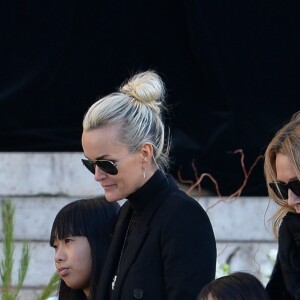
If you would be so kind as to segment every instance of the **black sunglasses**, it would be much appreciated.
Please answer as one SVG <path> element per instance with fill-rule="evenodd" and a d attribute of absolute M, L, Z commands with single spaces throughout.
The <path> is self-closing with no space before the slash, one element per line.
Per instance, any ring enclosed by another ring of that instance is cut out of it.
<path fill-rule="evenodd" d="M 286 183 L 278 182 L 273 182 L 269 183 L 270 188 L 271 188 L 279 199 L 283 200 L 287 200 L 288 198 L 288 190 L 290 189 L 293 193 L 299 197 L 300 197 L 300 181 L 297 179 L 293 180 L 292 180 L 285 184 Z"/>
<path fill-rule="evenodd" d="M 82 162 L 85 167 L 93 174 L 95 174 L 95 170 L 96 166 L 100 169 L 105 173 L 111 175 L 116 175 L 118 174 L 118 170 L 117 167 L 120 162 L 132 154 L 135 151 L 132 151 L 118 161 L 116 162 L 109 160 L 97 160 L 81 159 Z"/>

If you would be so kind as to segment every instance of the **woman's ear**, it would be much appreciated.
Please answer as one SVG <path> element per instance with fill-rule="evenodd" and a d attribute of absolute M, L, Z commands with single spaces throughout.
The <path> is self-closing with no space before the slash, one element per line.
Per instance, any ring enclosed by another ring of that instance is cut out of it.
<path fill-rule="evenodd" d="M 153 155 L 153 146 L 151 144 L 147 143 L 146 143 L 142 145 L 140 149 L 143 161 L 143 162 L 147 162 L 151 160 Z"/>

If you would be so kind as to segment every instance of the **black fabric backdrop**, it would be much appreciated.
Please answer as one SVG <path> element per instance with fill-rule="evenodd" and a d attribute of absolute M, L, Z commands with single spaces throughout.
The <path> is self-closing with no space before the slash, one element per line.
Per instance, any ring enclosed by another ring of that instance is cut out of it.
<path fill-rule="evenodd" d="M 166 121 L 171 128 L 173 146 L 171 154 L 174 161 L 170 172 L 176 176 L 180 167 L 183 179 L 194 179 L 194 174 L 191 164 L 194 159 L 198 174 L 209 172 L 218 180 L 222 195 L 230 194 L 242 183 L 243 179 L 239 156 L 228 152 L 239 148 L 244 150 L 246 169 L 261 154 L 277 129 L 299 109 L 300 86 L 299 82 L 300 4 L 298 0 L 258 0 L 254 1 L 194 0 L 166 0 L 46 1 L 13 1 L 1 3 L 1 32 L 0 131 L 0 151 L 81 151 L 81 121 L 86 110 L 96 99 L 113 91 L 134 72 L 155 69 L 165 81 L 168 92 L 168 103 L 172 109 Z M 265 195 L 266 191 L 263 177 L 262 160 L 254 169 L 243 195 Z M 209 181 L 205 180 L 203 184 L 207 189 L 214 189 Z"/>

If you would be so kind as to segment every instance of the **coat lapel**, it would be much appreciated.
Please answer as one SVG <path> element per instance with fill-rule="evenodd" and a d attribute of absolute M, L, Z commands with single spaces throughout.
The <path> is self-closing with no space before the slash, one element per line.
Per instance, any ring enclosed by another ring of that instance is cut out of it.
<path fill-rule="evenodd" d="M 131 244 L 130 247 L 126 262 L 123 262 L 121 267 L 120 272 L 118 275 L 116 287 L 115 291 L 116 297 L 115 299 L 119 299 L 119 295 L 121 290 L 120 288 L 123 284 L 124 279 L 125 279 L 130 267 L 131 267 L 134 262 L 139 251 L 147 235 L 148 230 L 147 226 L 142 228 L 135 228 L 135 229 L 132 233 L 134 236 L 134 244 Z"/>
<path fill-rule="evenodd" d="M 133 264 L 139 252 L 148 233 L 149 225 L 151 222 L 151 220 L 159 206 L 163 203 L 166 198 L 167 189 L 161 191 L 160 197 L 155 198 L 148 202 L 146 208 L 141 212 L 141 216 L 139 218 L 139 226 L 135 227 L 132 233 L 134 237 L 134 243 L 131 243 L 127 259 L 127 261 L 122 263 L 122 267 L 118 275 L 117 282 L 115 289 L 115 294 L 114 299 L 119 299 L 122 285 L 125 278 L 130 268 Z"/>
<path fill-rule="evenodd" d="M 143 210 L 139 219 L 139 223 L 132 233 L 134 237 L 134 242 L 130 244 L 130 251 L 127 258 L 128 258 L 127 263 L 123 262 L 115 287 L 113 299 L 120 299 L 121 288 L 128 272 L 137 257 L 145 239 L 147 237 L 149 225 L 156 211 L 162 204 L 167 197 L 168 192 L 173 189 L 179 189 L 170 177 L 168 180 L 164 178 L 159 185 L 154 188 L 160 193 L 151 193 L 146 206 Z M 105 300 L 110 299 L 109 294 L 111 287 L 112 279 L 115 274 L 119 260 L 121 250 L 123 246 L 124 239 L 132 213 L 132 209 L 128 200 L 122 207 L 117 225 L 113 237 L 109 251 L 109 254 L 104 267 L 100 281 L 97 300 Z"/>
<path fill-rule="evenodd" d="M 106 260 L 102 271 L 97 295 L 97 299 L 101 300 L 105 300 L 109 299 L 108 293 L 109 293 L 111 289 L 112 279 L 116 272 L 117 266 L 119 260 L 120 250 L 122 248 L 123 240 L 130 219 L 132 214 L 132 210 L 128 203 L 126 202 L 121 209 L 120 214 L 113 236 Z"/>

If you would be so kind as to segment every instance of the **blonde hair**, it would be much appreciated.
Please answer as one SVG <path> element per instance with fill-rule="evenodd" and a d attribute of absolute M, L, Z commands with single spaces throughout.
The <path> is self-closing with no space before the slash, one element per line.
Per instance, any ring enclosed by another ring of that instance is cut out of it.
<path fill-rule="evenodd" d="M 286 155 L 290 160 L 294 166 L 294 170 L 299 180 L 300 178 L 300 111 L 295 113 L 289 122 L 280 129 L 275 135 L 269 144 L 265 152 L 264 167 L 264 172 L 266 180 L 269 196 L 280 206 L 272 219 L 273 230 L 276 237 L 278 237 L 278 230 L 282 219 L 288 211 L 293 211 L 293 208 L 288 207 L 287 202 L 280 199 L 276 195 L 273 191 L 268 184 L 269 183 L 276 180 L 276 155 L 279 153 Z"/>
<path fill-rule="evenodd" d="M 153 159 L 155 164 L 163 171 L 167 170 L 169 163 L 168 157 L 169 149 L 169 143 L 165 137 L 165 129 L 162 117 L 162 112 L 165 108 L 165 89 L 163 81 L 158 74 L 153 71 L 146 71 L 135 75 L 127 81 L 123 83 L 117 92 L 112 93 L 100 99 L 91 106 L 87 112 L 83 120 L 83 130 L 87 131 L 103 127 L 109 125 L 118 124 L 120 129 L 119 136 L 119 141 L 128 147 L 129 151 L 137 150 L 143 143 L 150 143 L 153 147 Z"/>

